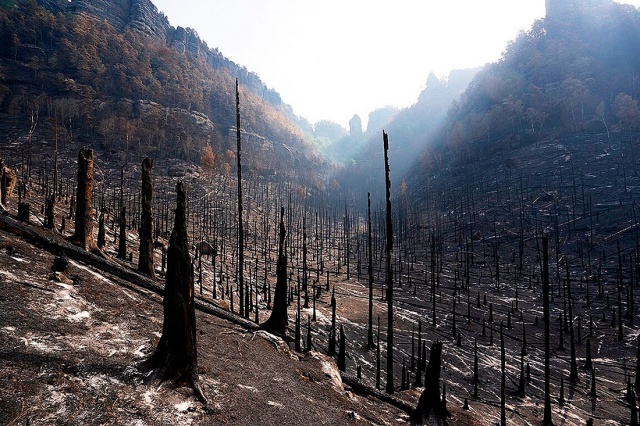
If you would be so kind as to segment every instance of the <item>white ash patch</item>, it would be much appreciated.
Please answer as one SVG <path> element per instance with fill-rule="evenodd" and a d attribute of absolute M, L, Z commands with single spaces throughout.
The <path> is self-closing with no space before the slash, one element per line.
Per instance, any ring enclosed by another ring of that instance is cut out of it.
<path fill-rule="evenodd" d="M 184 402 L 176 404 L 174 406 L 177 411 L 183 413 L 188 411 L 193 408 L 190 401 L 184 401 Z"/>
<path fill-rule="evenodd" d="M 20 339 L 26 344 L 24 345 L 35 349 L 42 353 L 54 353 L 60 351 L 62 348 L 59 346 L 52 343 L 52 335 L 38 335 L 34 333 L 29 333 L 25 336 Z"/>
<path fill-rule="evenodd" d="M 243 384 L 238 384 L 237 386 L 243 389 L 248 390 L 253 393 L 257 393 L 259 392 L 258 389 L 252 386 L 242 385 Z"/>
<path fill-rule="evenodd" d="M 99 311 L 97 307 L 84 299 L 73 285 L 66 284 L 59 282 L 54 282 L 55 286 L 55 294 L 47 299 L 52 301 L 43 306 L 40 301 L 34 301 L 27 306 L 33 311 L 40 313 L 51 319 L 57 320 L 60 319 L 66 319 L 70 322 L 76 323 L 89 321 L 92 312 Z"/>
<path fill-rule="evenodd" d="M 123 384 L 119 380 L 113 377 L 109 377 L 103 374 L 97 374 L 99 375 L 94 375 L 87 377 L 84 381 L 89 388 L 96 391 L 100 391 L 110 386 L 119 385 Z"/>
<path fill-rule="evenodd" d="M 86 311 L 82 311 L 74 315 L 71 315 L 67 318 L 72 322 L 82 322 L 82 321 L 90 318 L 90 313 Z"/>
<path fill-rule="evenodd" d="M 0 275 L 4 276 L 7 280 L 14 281 L 19 281 L 19 278 L 14 274 L 10 272 L 2 270 L 0 270 Z"/>
<path fill-rule="evenodd" d="M 334 389 L 339 392 L 343 392 L 344 389 L 340 373 L 335 362 L 330 358 L 322 354 L 315 352 L 310 352 L 311 356 L 315 359 L 320 361 L 321 368 L 323 373 L 327 376 L 331 383 Z"/>

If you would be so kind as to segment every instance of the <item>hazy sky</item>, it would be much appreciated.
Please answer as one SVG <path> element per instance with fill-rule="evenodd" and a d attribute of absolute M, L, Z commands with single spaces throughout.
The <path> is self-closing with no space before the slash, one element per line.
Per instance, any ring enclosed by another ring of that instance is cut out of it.
<path fill-rule="evenodd" d="M 431 70 L 441 77 L 453 69 L 480 66 L 498 59 L 508 42 L 516 37 L 519 31 L 529 29 L 535 20 L 544 17 L 545 0 L 396 0 L 384 2 L 361 0 L 153 0 L 157 7 L 166 13 L 172 25 L 194 28 L 210 47 L 216 47 L 227 57 L 259 75 L 268 87 L 276 89 L 297 114 L 307 118 L 312 124 L 322 119 L 329 119 L 345 126 L 354 114 L 359 114 L 365 125 L 369 111 L 387 105 L 406 107 L 416 102 Z M 640 0 L 624 1 L 640 7 Z"/>

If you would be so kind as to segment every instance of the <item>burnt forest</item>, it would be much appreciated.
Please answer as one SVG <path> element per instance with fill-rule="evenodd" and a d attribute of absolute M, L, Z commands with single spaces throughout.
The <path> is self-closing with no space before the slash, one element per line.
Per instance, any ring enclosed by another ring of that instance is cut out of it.
<path fill-rule="evenodd" d="M 355 115 L 348 130 L 328 120 L 311 125 L 256 75 L 206 44 L 192 28 L 174 27 L 150 0 L 0 0 L 0 425 L 322 424 L 501 425 L 638 425 L 640 378 L 640 196 L 640 9 L 608 0 L 546 1 L 546 16 L 508 43 L 500 59 L 477 69 L 453 71 L 446 80 L 432 74 L 411 108 L 381 108 L 371 113 L 366 130 Z"/>

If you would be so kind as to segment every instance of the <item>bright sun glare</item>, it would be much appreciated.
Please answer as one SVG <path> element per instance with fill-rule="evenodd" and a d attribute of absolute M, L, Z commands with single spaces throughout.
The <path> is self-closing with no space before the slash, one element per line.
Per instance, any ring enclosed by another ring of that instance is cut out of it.
<path fill-rule="evenodd" d="M 302 2 L 283 0 L 219 0 L 215 2 L 200 0 L 154 0 L 155 5 L 167 14 L 172 25 L 193 27 L 210 47 L 217 47 L 228 58 L 258 74 L 267 85 L 280 93 L 284 101 L 293 106 L 295 112 L 313 123 L 327 118 L 346 126 L 353 114 L 359 114 L 365 125 L 369 111 L 387 105 L 406 107 L 414 103 L 424 86 L 429 72 L 433 71 L 440 77 L 446 77 L 450 70 L 480 66 L 498 59 L 508 42 L 545 14 L 545 0 L 489 0 L 481 2 L 474 0 L 452 0 L 444 2 L 419 2 L 412 0 L 378 3 L 361 0 L 309 0 Z M 624 2 L 640 6 L 640 0 Z"/>

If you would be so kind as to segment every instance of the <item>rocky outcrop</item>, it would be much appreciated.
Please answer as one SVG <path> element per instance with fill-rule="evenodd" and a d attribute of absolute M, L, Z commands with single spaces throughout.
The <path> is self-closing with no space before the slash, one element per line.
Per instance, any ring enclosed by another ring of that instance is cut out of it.
<path fill-rule="evenodd" d="M 349 133 L 351 137 L 359 137 L 362 135 L 363 131 L 362 126 L 362 122 L 360 116 L 356 114 L 352 118 L 349 122 Z"/>
<path fill-rule="evenodd" d="M 131 0 L 116 1 L 102 0 L 74 0 L 69 2 L 66 11 L 75 14 L 80 14 L 95 18 L 100 21 L 105 21 L 109 23 L 119 30 L 123 31 L 127 26 L 130 21 Z"/>
<path fill-rule="evenodd" d="M 121 31 L 131 28 L 136 30 L 149 36 L 156 37 L 162 40 L 166 40 L 170 32 L 171 28 L 167 19 L 164 15 L 160 13 L 154 4 L 149 0 L 120 0 L 116 1 L 104 0 L 74 0 L 66 3 L 66 4 L 52 0 L 41 0 L 40 3 L 47 8 L 51 8 L 51 4 L 55 3 L 54 7 L 59 8 L 62 6 L 62 11 L 65 11 L 76 14 L 82 14 L 99 20 L 108 22 L 116 28 Z"/>
<path fill-rule="evenodd" d="M 130 0 L 130 20 L 128 26 L 141 32 L 149 36 L 153 36 L 166 40 L 168 36 L 173 30 L 166 16 L 158 11 L 155 5 L 149 0 Z"/>
<path fill-rule="evenodd" d="M 388 107 L 379 108 L 371 112 L 368 117 L 368 123 L 366 133 L 371 135 L 380 131 L 390 122 L 397 116 L 400 111 L 398 108 L 387 106 Z"/>

